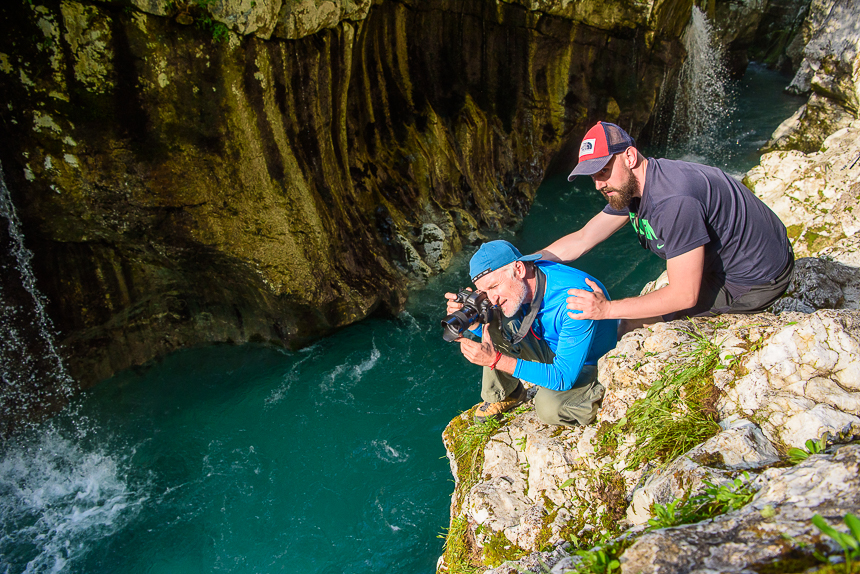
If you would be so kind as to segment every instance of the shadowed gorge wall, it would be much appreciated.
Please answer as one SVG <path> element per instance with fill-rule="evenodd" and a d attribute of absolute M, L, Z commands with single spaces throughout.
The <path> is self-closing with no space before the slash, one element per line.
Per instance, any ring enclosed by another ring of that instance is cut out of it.
<path fill-rule="evenodd" d="M 253 8 L 282 18 L 248 32 L 218 3 L 220 20 L 234 23 L 219 42 L 212 26 L 180 25 L 188 14 L 205 23 L 204 13 L 157 2 L 150 6 L 79 2 L 12 2 L 0 8 L 3 21 L 14 23 L 0 42 L 0 85 L 4 94 L 0 155 L 41 289 L 46 295 L 73 375 L 85 385 L 178 348 L 208 342 L 270 341 L 295 346 L 379 310 L 395 313 L 402 305 L 409 283 L 442 270 L 463 245 L 480 241 L 482 231 L 513 227 L 528 210 L 551 157 L 597 118 L 615 120 L 636 135 L 648 121 L 662 85 L 683 55 L 677 39 L 689 17 L 690 1 L 669 0 L 652 4 L 627 2 L 531 5 L 437 0 L 365 4 L 355 20 L 335 21 L 309 35 L 294 39 L 297 4 L 255 2 Z"/>

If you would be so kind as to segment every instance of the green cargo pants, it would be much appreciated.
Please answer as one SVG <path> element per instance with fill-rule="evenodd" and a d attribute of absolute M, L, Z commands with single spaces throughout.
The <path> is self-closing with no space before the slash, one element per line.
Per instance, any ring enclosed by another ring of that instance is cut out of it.
<path fill-rule="evenodd" d="M 597 366 L 584 365 L 572 389 L 565 391 L 556 391 L 545 388 L 540 388 L 534 398 L 535 409 L 540 419 L 547 424 L 571 426 L 590 424 L 595 418 L 603 399 L 605 388 L 597 380 Z M 499 319 L 497 315 L 485 331 L 484 338 L 488 333 L 497 350 L 508 356 L 545 363 L 551 363 L 555 356 L 545 341 L 539 339 L 531 332 L 516 346 L 512 345 L 509 338 L 518 329 L 522 319 L 519 315 L 511 319 L 503 318 Z M 520 381 L 511 375 L 484 367 L 483 371 L 481 399 L 489 403 L 501 401 L 516 389 Z M 502 335 L 502 328 L 510 335 Z"/>

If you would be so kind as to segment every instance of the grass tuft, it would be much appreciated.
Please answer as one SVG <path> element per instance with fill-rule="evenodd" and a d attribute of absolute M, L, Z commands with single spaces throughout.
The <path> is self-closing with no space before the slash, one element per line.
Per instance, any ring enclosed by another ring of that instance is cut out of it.
<path fill-rule="evenodd" d="M 698 333 L 690 333 L 694 339 L 693 349 L 679 356 L 680 362 L 664 368 L 659 379 L 651 386 L 645 397 L 634 402 L 628 410 L 626 416 L 601 434 L 601 446 L 613 451 L 625 436 L 634 436 L 634 444 L 628 459 L 628 469 L 633 470 L 650 461 L 670 462 L 688 450 L 720 432 L 716 404 L 720 394 L 713 381 L 713 371 L 720 366 L 719 346 Z"/>

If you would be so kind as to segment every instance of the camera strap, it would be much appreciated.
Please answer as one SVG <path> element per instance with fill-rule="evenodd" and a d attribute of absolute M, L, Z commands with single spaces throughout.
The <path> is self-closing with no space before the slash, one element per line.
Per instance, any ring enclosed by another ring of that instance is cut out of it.
<path fill-rule="evenodd" d="M 524 318 L 519 328 L 510 340 L 513 345 L 518 345 L 527 335 L 540 309 L 545 292 L 546 282 L 545 274 L 536 266 L 534 267 L 536 278 L 536 289 L 535 294 L 530 304 L 530 308 L 529 312 Z"/>

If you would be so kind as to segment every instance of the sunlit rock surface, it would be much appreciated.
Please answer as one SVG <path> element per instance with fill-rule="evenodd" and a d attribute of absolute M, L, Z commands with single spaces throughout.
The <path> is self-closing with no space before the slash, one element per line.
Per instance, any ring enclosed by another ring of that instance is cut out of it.
<path fill-rule="evenodd" d="M 845 530 L 841 522 L 846 513 L 860 514 L 860 444 L 832 448 L 832 453 L 814 455 L 797 466 L 790 468 L 771 468 L 761 473 L 754 483 L 759 489 L 751 502 L 741 509 L 702 523 L 659 530 L 643 535 L 621 557 L 621 573 L 663 574 L 684 573 L 704 574 L 711 572 L 736 573 L 756 571 L 755 567 L 776 563 L 787 558 L 793 546 L 785 537 L 793 538 L 801 544 L 826 546 L 828 554 L 839 554 L 842 550 L 833 540 L 822 536 L 810 521 L 815 514 L 821 514 L 833 526 Z M 807 560 L 810 567 L 816 564 L 811 555 Z"/>
<path fill-rule="evenodd" d="M 804 58 L 789 88 L 793 93 L 810 94 L 809 101 L 793 116 L 785 121 L 773 135 L 766 148 L 812 152 L 817 151 L 826 137 L 856 119 L 860 102 L 860 29 L 855 25 L 860 17 L 860 6 L 852 0 L 813 0 L 800 36 L 805 46 L 803 52 Z"/>
<path fill-rule="evenodd" d="M 748 172 L 744 183 L 774 210 L 786 226 L 797 258 L 817 255 L 855 267 L 860 266 L 860 254 L 856 235 L 860 228 L 860 212 L 857 205 L 860 198 L 860 120 L 853 120 L 850 125 L 831 134 L 822 143 L 820 151 L 806 153 L 796 150 L 771 152 L 762 156 L 760 165 Z"/>
<path fill-rule="evenodd" d="M 599 365 L 599 378 L 608 390 L 595 424 L 568 429 L 543 425 L 532 411 L 517 416 L 492 437 L 485 448 L 481 480 L 467 492 L 455 491 L 453 510 L 466 517 L 477 550 L 490 543 L 498 545 L 498 534 L 527 553 L 557 547 L 554 553 L 536 554 L 519 565 L 536 564 L 537 557 L 551 565 L 562 560 L 564 541 L 602 527 L 607 519 L 631 527 L 645 524 L 652 515 L 654 503 L 664 504 L 702 491 L 706 483 L 724 484 L 748 472 L 759 492 L 751 505 L 710 522 L 645 535 L 622 555 L 624 572 L 689 572 L 686 565 L 709 559 L 716 565 L 735 559 L 735 566 L 712 566 L 719 571 L 734 572 L 759 561 L 774 561 L 791 553 L 790 543 L 774 544 L 781 531 L 807 539 L 815 533 L 809 520 L 817 511 L 832 519 L 858 510 L 860 487 L 856 474 L 860 446 L 835 447 L 795 468 L 785 468 L 787 450 L 827 435 L 831 443 L 844 444 L 860 438 L 860 311 L 820 310 L 810 314 L 796 313 L 721 316 L 710 320 L 679 321 L 630 332 Z M 601 426 L 621 420 L 635 401 L 643 398 L 665 368 L 685 362 L 685 356 L 701 336 L 717 344 L 723 367 L 713 372 L 714 385 L 721 391 L 715 405 L 721 429 L 716 434 L 664 466 L 649 461 L 631 469 L 632 442 L 621 444 L 614 453 L 600 449 Z M 717 538 L 719 542 L 744 545 L 744 552 L 730 553 L 705 541 L 719 526 L 726 531 Z M 763 518 L 758 511 L 766 505 L 773 506 L 776 518 Z M 757 539 L 747 532 L 760 527 L 769 531 L 768 535 Z M 817 476 L 828 486 L 815 490 L 808 477 Z M 492 570 L 499 574 L 518 571 L 511 564 Z M 453 426 L 444 434 L 450 449 Z M 667 544 L 676 544 L 677 550 L 669 552 Z"/>

